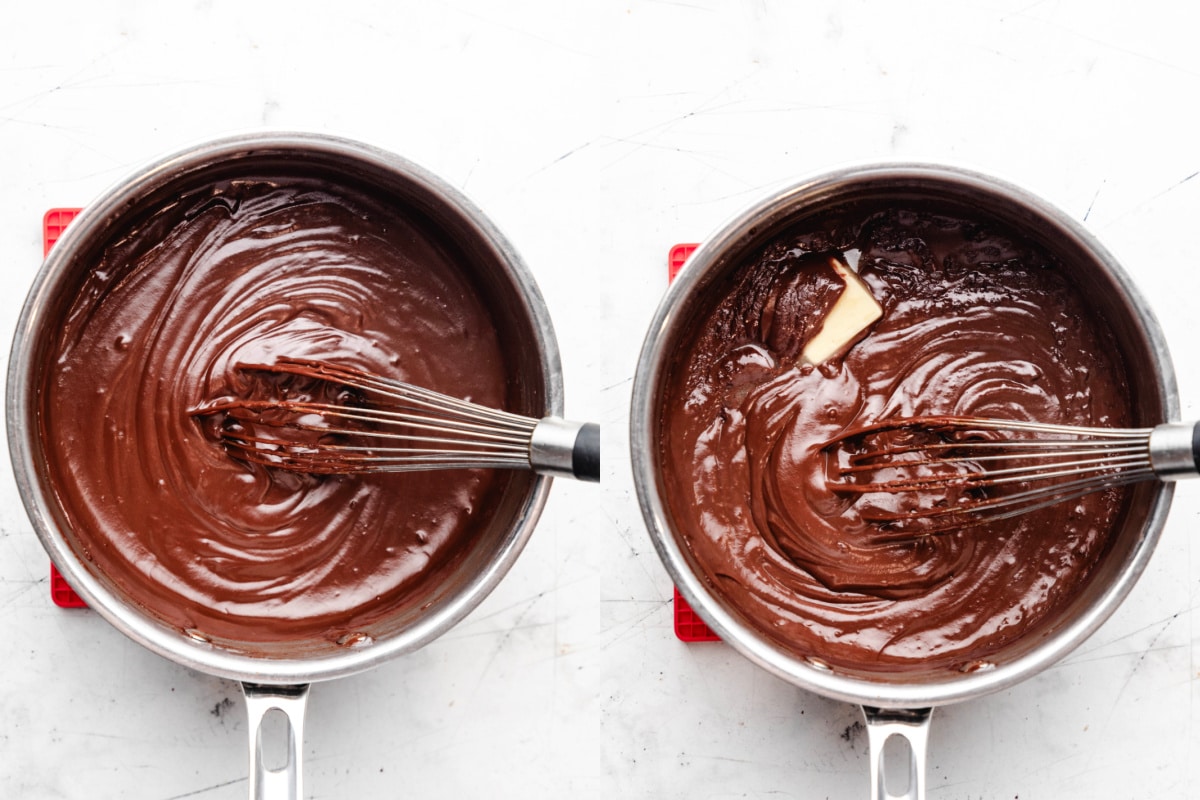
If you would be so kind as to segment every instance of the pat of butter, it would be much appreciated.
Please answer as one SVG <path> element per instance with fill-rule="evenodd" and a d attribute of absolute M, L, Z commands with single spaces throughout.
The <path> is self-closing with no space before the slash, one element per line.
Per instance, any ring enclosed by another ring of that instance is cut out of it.
<path fill-rule="evenodd" d="M 866 285 L 858 276 L 837 258 L 830 258 L 831 266 L 845 282 L 845 289 L 828 312 L 818 333 L 808 342 L 801 355 L 802 363 L 819 364 L 841 351 L 852 342 L 868 327 L 882 316 L 883 310 Z"/>

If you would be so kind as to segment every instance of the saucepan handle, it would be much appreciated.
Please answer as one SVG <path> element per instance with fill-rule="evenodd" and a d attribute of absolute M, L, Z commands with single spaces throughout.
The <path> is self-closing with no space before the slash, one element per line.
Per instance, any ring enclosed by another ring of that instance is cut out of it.
<path fill-rule="evenodd" d="M 929 727 L 933 709 L 885 709 L 863 706 L 862 710 L 866 719 L 870 754 L 871 800 L 925 800 L 926 756 Z M 892 736 L 898 736 L 906 742 L 909 755 L 908 784 L 903 794 L 892 794 L 886 784 L 884 755 L 885 745 Z"/>
<path fill-rule="evenodd" d="M 250 761 L 249 770 L 249 800 L 301 800 L 303 796 L 303 775 L 302 764 L 304 719 L 309 685 L 270 686 L 243 682 L 242 687 L 247 707 Z M 286 730 L 280 732 L 286 739 L 282 753 L 286 754 L 286 762 L 278 766 L 266 763 L 263 737 L 270 734 L 263 727 L 264 719 L 273 711 L 281 713 L 286 721 Z"/>

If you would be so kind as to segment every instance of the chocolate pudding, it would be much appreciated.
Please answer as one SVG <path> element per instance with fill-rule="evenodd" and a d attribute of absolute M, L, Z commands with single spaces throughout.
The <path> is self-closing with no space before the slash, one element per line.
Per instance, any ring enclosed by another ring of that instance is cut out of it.
<path fill-rule="evenodd" d="M 205 404 L 251 397 L 262 389 L 262 379 L 237 367 L 240 363 L 267 364 L 280 357 L 322 360 L 400 379 L 486 405 L 505 409 L 513 383 L 496 324 L 457 249 L 430 221 L 366 190 L 298 174 L 267 174 L 217 182 L 177 197 L 127 230 L 116 231 L 60 324 L 39 392 L 39 427 L 53 488 L 73 531 L 75 550 L 133 602 L 197 639 L 247 643 L 322 640 L 350 645 L 370 642 L 365 627 L 402 607 L 425 603 L 440 573 L 457 562 L 487 519 L 510 477 L 484 470 L 351 476 L 297 475 L 246 463 L 227 456 L 208 418 L 192 418 L 190 411 Z"/>
<path fill-rule="evenodd" d="M 1090 579 L 1124 510 L 1127 494 L 1118 490 L 1100 492 L 1016 518 L 934 535 L 894 537 L 862 518 L 859 500 L 830 486 L 823 447 L 841 432 L 887 418 L 944 415 L 993 417 L 1095 426 L 1129 426 L 1131 418 L 1129 390 L 1112 336 L 1046 249 L 973 209 L 914 201 L 902 206 L 860 202 L 809 220 L 756 251 L 715 293 L 696 319 L 664 386 L 659 438 L 664 500 L 699 574 L 728 606 L 763 634 L 812 662 L 853 671 L 970 670 L 990 667 L 989 657 L 1011 641 L 1044 628 Z M 828 266 L 834 262 L 853 268 L 882 309 L 882 316 L 832 357 L 814 365 L 801 357 L 847 284 Z"/>

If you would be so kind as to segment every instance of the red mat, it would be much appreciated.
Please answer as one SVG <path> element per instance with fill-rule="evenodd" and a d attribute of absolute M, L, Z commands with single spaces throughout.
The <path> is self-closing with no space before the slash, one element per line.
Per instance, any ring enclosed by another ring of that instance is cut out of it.
<path fill-rule="evenodd" d="M 80 212 L 79 208 L 54 208 L 45 213 L 43 220 L 44 255 L 48 253 L 70 222 Z M 50 569 L 50 590 L 52 602 L 63 608 L 86 608 L 86 604 L 76 593 L 51 562 Z"/>
<path fill-rule="evenodd" d="M 673 602 L 675 635 L 680 640 L 686 642 L 719 641 L 719 638 L 691 607 L 683 596 L 675 588 Z M 694 243 L 675 244 L 670 250 L 668 256 L 668 270 L 669 280 L 673 280 L 698 245 Z"/>

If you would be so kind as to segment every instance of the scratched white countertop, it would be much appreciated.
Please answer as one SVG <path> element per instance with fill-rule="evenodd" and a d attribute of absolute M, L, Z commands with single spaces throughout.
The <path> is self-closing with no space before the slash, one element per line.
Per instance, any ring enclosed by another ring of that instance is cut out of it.
<path fill-rule="evenodd" d="M 698 240 L 782 181 L 854 161 L 927 160 L 967 165 L 1023 185 L 1081 219 L 1122 260 L 1154 308 L 1174 352 L 1185 418 L 1200 416 L 1200 356 L 1194 344 L 1200 277 L 1195 231 L 1200 212 L 1200 158 L 1195 110 L 1200 91 L 1200 6 L 1160 0 L 1121 4 L 1090 0 L 776 1 L 487 2 L 85 2 L 7 3 L 0 17 L 0 339 L 4 352 L 41 256 L 41 216 L 50 207 L 84 205 L 114 180 L 159 154 L 230 131 L 268 127 L 337 133 L 395 151 L 437 173 L 479 204 L 525 257 L 546 299 L 561 347 L 569 416 L 603 424 L 603 485 L 558 482 L 530 545 L 497 590 L 461 624 L 427 647 L 370 672 L 313 687 L 304 749 L 307 796 L 314 798 L 863 798 L 868 792 L 866 741 L 858 708 L 818 697 L 768 675 L 722 644 L 683 644 L 672 635 L 671 583 L 652 547 L 635 501 L 628 457 L 629 394 L 640 342 L 666 282 L 665 254 L 672 243 Z M 936 711 L 930 741 L 929 798 L 1200 798 L 1200 558 L 1194 557 L 1200 486 L 1183 485 L 1148 571 L 1116 614 L 1078 651 L 1014 689 Z M 3 459 L 0 482 L 0 798 L 240 798 L 247 793 L 246 718 L 237 684 L 180 668 L 127 640 L 91 611 L 59 609 L 49 601 L 48 566 Z"/>

